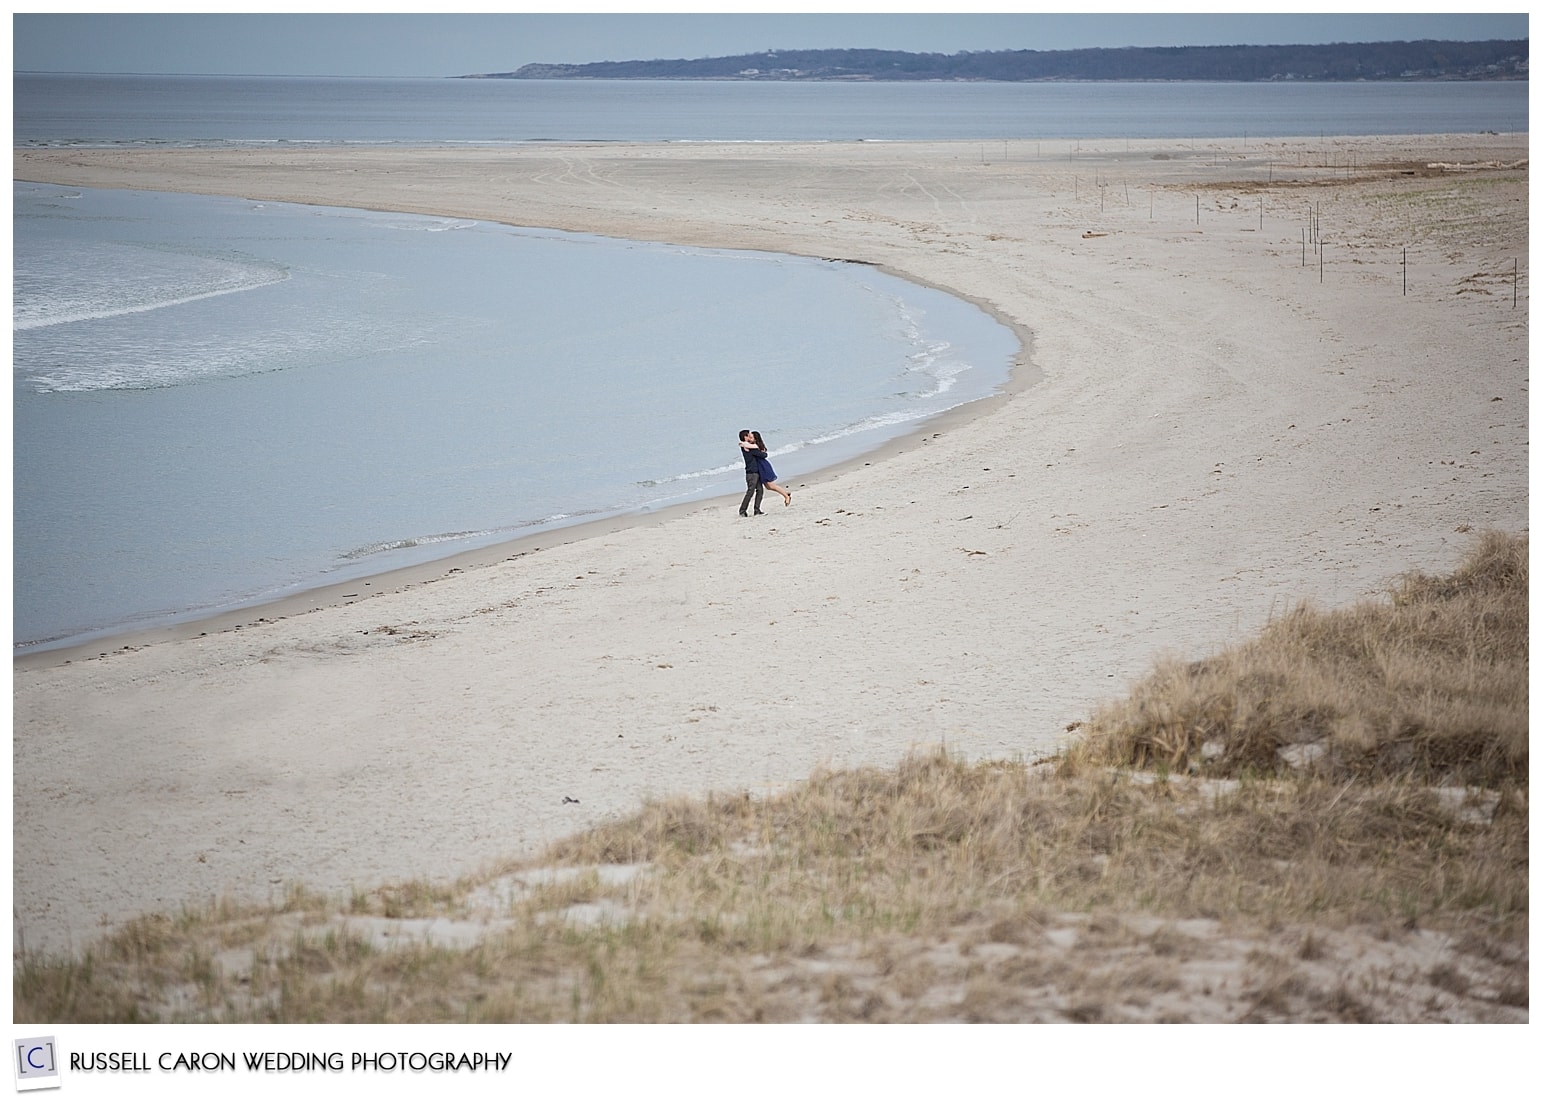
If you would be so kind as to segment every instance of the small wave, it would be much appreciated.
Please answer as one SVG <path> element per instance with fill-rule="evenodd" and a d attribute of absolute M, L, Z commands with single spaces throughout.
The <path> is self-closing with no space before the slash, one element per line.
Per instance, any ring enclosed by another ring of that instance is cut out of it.
<path fill-rule="evenodd" d="M 947 361 L 943 357 L 952 345 L 943 342 L 931 345 L 911 355 L 906 370 L 907 374 L 921 376 L 927 379 L 931 386 L 928 390 L 905 394 L 915 399 L 930 400 L 948 392 L 956 386 L 961 376 L 971 368 L 967 362 Z"/>
<path fill-rule="evenodd" d="M 475 541 L 491 541 L 514 538 L 538 528 L 569 523 L 609 513 L 613 509 L 593 508 L 549 514 L 543 517 L 505 526 L 486 529 L 430 534 L 367 544 L 341 553 L 338 559 L 345 562 L 358 561 L 381 554 L 444 545 L 449 543 Z"/>
<path fill-rule="evenodd" d="M 441 219 L 422 217 L 409 222 L 387 222 L 382 224 L 383 228 L 399 231 L 420 232 L 443 232 L 478 228 L 480 223 L 474 220 L 454 219 Z"/>
<path fill-rule="evenodd" d="M 427 232 L 432 233 L 476 229 L 482 227 L 482 222 L 474 219 L 425 215 L 400 215 L 378 211 L 340 207 L 313 207 L 305 210 L 310 216 L 328 221 L 365 222 L 372 228 L 405 232 Z"/>
<path fill-rule="evenodd" d="M 663 478 L 641 480 L 634 482 L 639 488 L 656 488 L 675 483 L 725 475 L 743 469 L 742 461 L 727 464 L 703 470 L 691 471 Z"/>
<path fill-rule="evenodd" d="M 892 431 L 907 424 L 931 417 L 959 405 L 955 403 L 914 408 L 871 416 L 817 435 L 775 448 L 769 452 L 769 457 L 777 458 L 815 446 L 837 442 L 872 431 Z M 685 472 L 672 476 L 633 482 L 639 487 L 653 489 L 675 484 L 725 476 L 743 470 L 742 462 L 733 462 L 709 468 Z M 934 397 L 944 390 L 929 394 Z"/>
<path fill-rule="evenodd" d="M 148 391 L 173 388 L 185 385 L 280 373 L 310 367 L 312 361 L 301 358 L 284 358 L 256 361 L 237 355 L 212 354 L 201 358 L 180 360 L 174 359 L 142 362 L 102 363 L 80 366 L 63 363 L 29 368 L 25 373 L 25 386 L 35 393 L 85 393 L 109 391 Z"/>
<path fill-rule="evenodd" d="M 923 309 L 919 314 L 915 305 L 904 297 L 889 292 L 870 284 L 863 284 L 864 289 L 879 296 L 892 308 L 900 329 L 900 336 L 914 348 L 905 358 L 904 374 L 926 378 L 931 383 L 927 389 L 896 394 L 906 398 L 928 400 L 946 393 L 956 385 L 960 376 L 972 367 L 966 362 L 946 358 L 953 345 L 948 341 L 928 338 L 922 321 Z M 932 415 L 935 409 L 929 409 L 920 415 Z"/>
<path fill-rule="evenodd" d="M 365 545 L 340 554 L 340 560 L 353 561 L 384 553 L 469 539 L 478 537 L 491 536 L 494 531 L 460 531 L 393 540 Z"/>
<path fill-rule="evenodd" d="M 869 417 L 843 428 L 838 428 L 810 439 L 799 446 L 810 446 L 833 442 L 869 431 L 890 429 L 931 417 L 956 405 L 911 409 Z"/>
<path fill-rule="evenodd" d="M 87 249 L 73 255 L 59 254 L 53 258 L 68 270 L 29 267 L 17 273 L 12 326 L 17 330 L 30 330 L 150 312 L 217 297 L 254 290 L 288 280 L 291 273 L 282 265 L 239 257 L 215 257 L 170 253 L 174 259 L 192 261 L 189 269 L 158 269 L 153 277 L 145 276 L 141 267 L 141 278 L 112 278 L 109 273 L 122 265 L 105 262 L 97 250 Z M 95 273 L 95 282 L 82 282 L 78 275 L 81 270 Z M 160 249 L 143 249 L 148 254 Z"/>
<path fill-rule="evenodd" d="M 54 360 L 23 367 L 19 361 L 14 370 L 30 390 L 40 393 L 78 393 L 108 390 L 155 390 L 195 383 L 275 373 L 311 367 L 317 362 L 316 350 L 338 347 L 355 354 L 365 343 L 362 338 L 351 342 L 346 332 L 338 343 L 329 343 L 306 330 L 276 333 L 269 338 L 228 347 L 200 341 L 141 358 L 125 353 L 114 358 L 85 361 Z M 423 338 L 409 338 L 396 345 L 401 346 L 425 342 Z M 389 350 L 390 344 L 367 344 Z"/>
<path fill-rule="evenodd" d="M 63 312 L 43 314 L 23 304 L 18 305 L 13 318 L 13 327 L 18 330 L 28 330 L 147 312 L 229 294 L 242 292 L 285 280 L 286 274 L 266 281 L 208 291 L 156 302 L 114 307 L 81 307 Z"/>

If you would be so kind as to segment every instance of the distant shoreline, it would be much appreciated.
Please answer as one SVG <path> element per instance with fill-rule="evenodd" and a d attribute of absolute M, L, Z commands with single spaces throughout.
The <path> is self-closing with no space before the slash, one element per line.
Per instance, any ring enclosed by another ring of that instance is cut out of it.
<path fill-rule="evenodd" d="M 1526 79 L 1529 71 L 1529 39 L 1476 41 L 1394 41 L 1363 43 L 1094 48 L 1045 51 L 1027 50 L 967 51 L 947 55 L 876 49 L 798 49 L 715 57 L 570 63 L 531 63 L 509 72 L 468 74 L 471 79 L 733 79 L 760 82 L 867 81 L 890 82 L 965 81 L 999 82 L 1108 81 L 1327 82 Z"/>

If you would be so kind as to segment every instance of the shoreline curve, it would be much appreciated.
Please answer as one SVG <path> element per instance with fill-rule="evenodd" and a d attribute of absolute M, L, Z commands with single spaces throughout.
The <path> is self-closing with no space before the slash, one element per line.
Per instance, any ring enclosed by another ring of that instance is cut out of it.
<path fill-rule="evenodd" d="M 260 596 L 233 606 L 190 611 L 171 622 L 93 630 L 84 640 L 37 641 L 13 648 L 13 667 L 53 666 L 109 655 L 113 652 L 238 629 L 355 602 L 560 545 L 599 536 L 640 523 L 666 521 L 735 497 L 715 495 L 642 512 L 627 512 L 536 531 L 477 548 L 458 551 L 429 561 L 357 574 L 348 580 L 315 584 L 272 597 Z M 907 430 L 855 456 L 814 469 L 798 478 L 802 483 L 815 485 L 904 451 L 906 444 L 928 431 L 955 426 L 979 414 L 983 406 L 1025 390 L 1040 377 L 1031 359 L 1032 332 L 1006 315 L 993 302 L 953 290 L 883 263 L 803 252 L 780 251 L 776 254 L 867 266 L 917 286 L 935 290 L 975 306 L 1014 335 L 1020 347 L 1009 365 L 1009 377 L 995 392 L 918 419 Z M 388 206 L 356 206 L 339 208 L 422 215 L 421 211 Z M 640 233 L 611 239 L 667 244 L 674 242 Z M 502 219 L 496 222 L 518 228 L 554 228 Z M 764 252 L 768 249 L 721 245 L 726 250 Z M 194 191 L 228 197 L 243 197 L 230 191 Z M 443 209 L 435 216 L 460 217 L 454 209 Z M 49 180 L 17 178 L 21 182 L 45 183 Z"/>

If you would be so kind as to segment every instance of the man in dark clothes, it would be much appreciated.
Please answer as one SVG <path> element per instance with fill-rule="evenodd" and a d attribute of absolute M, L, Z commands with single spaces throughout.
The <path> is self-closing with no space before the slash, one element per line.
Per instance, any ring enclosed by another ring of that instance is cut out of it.
<path fill-rule="evenodd" d="M 753 495 L 755 515 L 763 514 L 761 507 L 764 491 L 759 472 L 759 459 L 767 457 L 766 451 L 755 447 L 752 430 L 740 430 L 739 439 L 745 462 L 747 489 L 738 511 L 741 517 L 748 517 L 748 508 Z"/>

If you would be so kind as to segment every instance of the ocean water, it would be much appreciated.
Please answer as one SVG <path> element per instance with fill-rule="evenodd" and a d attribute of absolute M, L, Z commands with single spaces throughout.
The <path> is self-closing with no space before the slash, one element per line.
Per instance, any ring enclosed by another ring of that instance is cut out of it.
<path fill-rule="evenodd" d="M 15 145 L 66 145 L 258 143 L 497 144 L 535 141 L 818 141 L 965 139 L 989 140 L 1122 137 L 1187 139 L 1527 130 L 1528 96 L 1526 82 L 1175 83 L 760 83 L 721 81 L 462 80 L 22 74 L 13 76 Z"/>
<path fill-rule="evenodd" d="M 853 456 L 945 409 L 990 393 L 1005 380 L 1018 340 L 974 306 L 861 265 L 764 254 L 643 244 L 470 221 L 195 196 L 13 185 L 14 644 L 35 651 L 130 628 L 197 616 L 607 514 L 630 513 L 743 489 L 736 430 L 751 425 L 765 432 L 780 473 L 788 477 Z"/>

